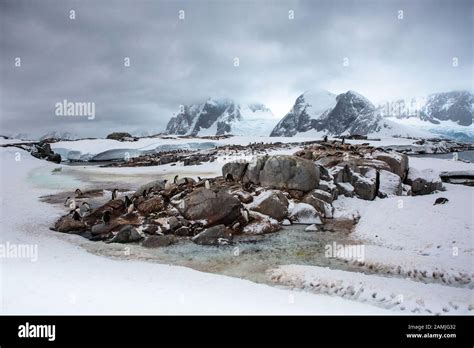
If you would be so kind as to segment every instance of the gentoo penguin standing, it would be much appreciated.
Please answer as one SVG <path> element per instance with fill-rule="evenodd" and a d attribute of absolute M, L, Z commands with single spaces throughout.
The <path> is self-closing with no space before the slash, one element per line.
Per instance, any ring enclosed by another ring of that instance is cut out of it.
<path fill-rule="evenodd" d="M 127 210 L 127 214 L 131 214 L 133 211 L 135 207 L 133 202 L 128 206 Z"/>
<path fill-rule="evenodd" d="M 174 178 L 173 182 L 175 183 L 173 184 L 177 184 L 178 179 L 178 175 L 177 174 Z"/>
<path fill-rule="evenodd" d="M 108 224 L 110 222 L 111 216 L 111 212 L 107 210 L 103 212 L 102 220 L 104 224 Z"/>
<path fill-rule="evenodd" d="M 206 180 L 205 183 L 205 187 L 206 189 L 210 189 L 210 184 L 209 180 Z"/>
<path fill-rule="evenodd" d="M 80 189 L 76 189 L 75 192 L 76 198 L 79 197 L 81 197 L 83 194 L 81 190 Z"/>
<path fill-rule="evenodd" d="M 82 217 L 80 213 L 80 209 L 79 208 L 75 208 L 77 209 L 73 210 L 73 214 L 72 216 L 75 221 L 79 221 L 82 220 Z"/>
<path fill-rule="evenodd" d="M 69 207 L 72 211 L 73 210 L 77 208 L 77 205 L 75 199 L 70 198 L 72 197 L 67 197 L 67 198 L 64 205 Z"/>
<path fill-rule="evenodd" d="M 83 202 L 80 208 L 80 214 L 81 212 L 82 216 L 84 216 L 88 213 L 92 211 L 91 207 L 90 206 L 87 202 Z"/>
<path fill-rule="evenodd" d="M 112 193 L 111 200 L 115 200 L 117 197 L 118 193 L 118 189 L 113 189 Z"/>

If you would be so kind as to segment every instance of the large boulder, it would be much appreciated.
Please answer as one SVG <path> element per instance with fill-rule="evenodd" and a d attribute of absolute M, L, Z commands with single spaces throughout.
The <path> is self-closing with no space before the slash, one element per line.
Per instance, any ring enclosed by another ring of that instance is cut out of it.
<path fill-rule="evenodd" d="M 333 213 L 334 209 L 331 204 L 332 202 L 332 195 L 329 193 L 322 190 L 317 189 L 309 192 L 303 197 L 302 202 L 309 204 L 315 208 L 323 217 L 328 218 L 333 218 Z"/>
<path fill-rule="evenodd" d="M 159 196 L 155 196 L 151 198 L 144 201 L 137 206 L 137 210 L 141 213 L 147 215 L 152 213 L 161 211 L 164 207 L 164 203 L 163 199 Z"/>
<path fill-rule="evenodd" d="M 197 244 L 204 245 L 223 245 L 230 244 L 232 240 L 232 235 L 231 230 L 224 225 L 220 224 L 209 228 L 198 234 L 192 238 L 192 241 Z"/>
<path fill-rule="evenodd" d="M 139 241 L 144 238 L 140 235 L 140 234 L 136 228 L 131 225 L 124 225 L 110 241 L 110 243 L 124 243 L 135 242 Z"/>
<path fill-rule="evenodd" d="M 260 184 L 260 173 L 264 166 L 268 158 L 268 156 L 263 156 L 265 157 L 257 157 L 252 160 L 248 165 L 244 175 L 243 178 L 243 182 L 246 183 L 252 183 L 257 185 Z"/>
<path fill-rule="evenodd" d="M 352 181 L 352 177 L 356 166 L 350 163 L 341 163 L 341 164 L 331 168 L 329 171 L 330 174 L 333 178 L 335 184 L 346 182 L 350 183 Z"/>
<path fill-rule="evenodd" d="M 252 221 L 243 228 L 243 233 L 247 234 L 256 235 L 271 233 L 278 231 L 281 227 L 278 221 L 266 215 L 253 211 L 249 211 L 249 216 Z"/>
<path fill-rule="evenodd" d="M 351 183 L 341 182 L 336 184 L 338 190 L 338 194 L 345 195 L 343 196 L 349 197 L 353 197 L 354 195 L 354 188 Z"/>
<path fill-rule="evenodd" d="M 144 191 L 148 191 L 147 192 L 151 189 L 159 190 L 163 190 L 165 187 L 166 181 L 162 179 L 158 179 L 160 180 L 155 180 L 147 183 L 139 187 L 134 194 L 134 196 L 142 196 Z"/>
<path fill-rule="evenodd" d="M 288 211 L 288 199 L 284 196 L 282 192 L 270 190 L 262 193 L 254 199 L 253 203 L 248 206 L 249 209 L 256 211 L 280 221 L 287 217 Z"/>
<path fill-rule="evenodd" d="M 360 198 L 366 200 L 372 200 L 376 197 L 377 191 L 377 172 L 374 168 L 370 167 L 359 167 L 360 173 L 354 173 L 352 177 L 352 185 L 354 189 L 355 194 Z"/>
<path fill-rule="evenodd" d="M 233 180 L 240 181 L 243 177 L 249 163 L 245 162 L 230 162 L 225 164 L 222 168 L 222 173 L 224 178 L 226 178 L 230 175 L 231 176 Z"/>
<path fill-rule="evenodd" d="M 177 238 L 173 235 L 152 235 L 147 238 L 142 244 L 143 247 L 149 248 L 153 248 L 164 247 L 174 244 L 177 240 Z"/>
<path fill-rule="evenodd" d="M 406 181 L 411 187 L 411 191 L 412 195 L 420 195 L 429 194 L 435 191 L 443 189 L 441 178 L 431 169 L 426 169 L 421 171 L 414 168 L 410 168 L 408 174 Z"/>
<path fill-rule="evenodd" d="M 72 216 L 73 215 L 66 215 L 62 217 L 55 223 L 54 230 L 60 232 L 74 232 L 85 231 L 87 228 L 83 221 L 79 220 L 74 220 Z"/>
<path fill-rule="evenodd" d="M 198 188 L 178 203 L 177 208 L 184 217 L 189 220 L 206 220 L 208 225 L 223 224 L 227 225 L 232 223 L 240 217 L 240 211 L 242 207 L 240 200 L 223 190 L 216 192 L 210 189 L 202 188 Z"/>
<path fill-rule="evenodd" d="M 338 196 L 338 190 L 336 185 L 331 181 L 320 180 L 319 184 L 318 189 L 322 190 L 330 194 L 331 194 L 333 202 Z"/>
<path fill-rule="evenodd" d="M 398 196 L 402 194 L 402 182 L 400 176 L 391 172 L 384 170 L 379 170 L 379 181 L 378 198 L 385 198 L 391 196 Z"/>
<path fill-rule="evenodd" d="M 390 168 L 390 171 L 400 176 L 402 181 L 406 178 L 408 171 L 409 167 L 408 156 L 397 152 L 376 152 L 373 154 L 373 158 L 387 163 Z"/>
<path fill-rule="evenodd" d="M 296 156 L 279 155 L 269 157 L 260 173 L 260 181 L 261 185 L 279 189 L 296 190 L 307 192 L 317 187 L 319 183 L 319 171 L 316 165 L 311 161 L 300 158 Z"/>
<path fill-rule="evenodd" d="M 294 203 L 289 210 L 289 218 L 293 223 L 308 224 L 321 224 L 321 220 L 320 215 L 316 209 L 312 205 L 305 203 Z"/>

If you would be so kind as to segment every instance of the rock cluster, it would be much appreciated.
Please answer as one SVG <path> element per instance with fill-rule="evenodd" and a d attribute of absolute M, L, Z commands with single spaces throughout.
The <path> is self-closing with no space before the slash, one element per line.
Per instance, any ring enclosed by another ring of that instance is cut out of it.
<path fill-rule="evenodd" d="M 106 139 L 110 139 L 120 141 L 122 142 L 127 141 L 136 141 L 139 139 L 136 137 L 134 137 L 130 134 L 126 132 L 114 132 L 112 133 L 107 135 Z"/>
<path fill-rule="evenodd" d="M 41 159 L 45 159 L 52 162 L 56 163 L 60 163 L 61 161 L 61 155 L 51 150 L 51 147 L 49 143 L 44 142 L 40 142 L 40 143 L 34 145 L 31 149 L 31 155 L 37 158 Z"/>
<path fill-rule="evenodd" d="M 419 172 L 409 167 L 407 156 L 394 152 L 388 152 L 365 145 L 321 144 L 312 144 L 294 156 L 282 155 L 256 157 L 250 162 L 239 161 L 225 164 L 222 168 L 222 176 L 208 179 L 175 178 L 174 182 L 156 180 L 142 186 L 130 197 L 116 198 L 82 215 L 75 208 L 56 222 L 53 230 L 70 233 L 78 233 L 92 240 L 103 240 L 116 243 L 141 242 L 146 247 L 158 247 L 171 245 L 183 239 L 189 239 L 200 245 L 230 245 L 235 234 L 260 234 L 278 231 L 282 225 L 296 223 L 312 225 L 307 231 L 324 230 L 325 221 L 334 217 L 333 202 L 341 195 L 367 200 L 405 194 L 426 194 L 443 188 L 440 178 L 428 171 Z"/>

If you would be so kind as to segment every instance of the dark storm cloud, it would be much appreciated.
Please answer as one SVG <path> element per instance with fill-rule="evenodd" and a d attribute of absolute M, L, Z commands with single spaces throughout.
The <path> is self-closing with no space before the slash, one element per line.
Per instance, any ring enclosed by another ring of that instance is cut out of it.
<path fill-rule="evenodd" d="M 304 90 L 322 88 L 338 94 L 352 88 L 375 101 L 456 89 L 472 89 L 473 58 L 472 35 L 472 3 L 468 1 L 295 1 L 189 1 L 183 2 L 161 1 L 48 1 L 0 0 L 1 20 L 1 117 L 2 133 L 17 132 L 39 135 L 52 130 L 65 130 L 85 136 L 102 135 L 114 130 L 161 130 L 180 104 L 199 101 L 210 96 L 225 96 L 246 101 L 260 101 L 268 104 L 280 118 L 289 109 L 295 98 Z M 54 104 L 63 100 L 96 102 L 96 116 L 94 120 L 78 117 L 60 118 L 54 115 Z M 69 20 L 69 10 L 76 10 L 76 20 Z M 178 10 L 185 10 L 185 20 L 178 20 Z M 14 67 L 14 57 L 21 57 L 21 67 Z M 131 66 L 127 68 L 123 64 L 124 57 L 130 57 Z M 239 57 L 240 67 L 233 67 L 233 57 Z M 452 67 L 453 56 L 459 60 L 459 67 Z M 349 66 L 343 67 L 343 58 L 349 58 Z M 290 10 L 294 11 L 294 20 L 287 18 Z M 403 11 L 403 20 L 397 19 L 399 9 Z"/>

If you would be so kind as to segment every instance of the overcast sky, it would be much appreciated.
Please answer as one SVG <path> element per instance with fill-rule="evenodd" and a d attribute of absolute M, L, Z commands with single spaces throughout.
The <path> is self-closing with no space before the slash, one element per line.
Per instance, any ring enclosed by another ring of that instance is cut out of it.
<path fill-rule="evenodd" d="M 337 94 L 353 89 L 375 102 L 402 97 L 421 96 L 434 92 L 473 88 L 473 2 L 469 0 L 369 1 L 332 0 L 328 1 L 256 1 L 91 1 L 47 1 L 0 0 L 1 34 L 0 42 L 1 134 L 16 132 L 40 135 L 53 130 L 66 130 L 81 136 L 102 136 L 112 131 L 141 129 L 154 131 L 162 130 L 179 105 L 202 101 L 209 97 L 229 97 L 238 101 L 265 102 L 279 119 L 290 109 L 296 97 L 306 90 L 325 89 Z M 95 102 L 96 114 L 94 121 L 83 117 L 59 117 L 55 115 L 55 104 L 65 99 L 75 102 Z M 130 57 L 130 67 L 123 66 L 125 57 Z M 14 66 L 16 57 L 21 58 L 21 67 Z M 179 10 L 184 10 L 184 21 L 179 18 Z M 76 18 L 70 19 L 70 10 L 74 10 Z M 453 68 L 453 58 L 457 58 L 458 66 Z M 294 19 L 290 19 L 290 11 L 294 11 Z M 234 66 L 236 56 L 240 65 Z"/>

